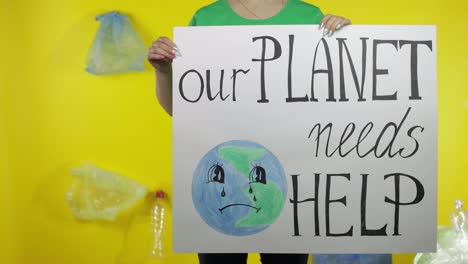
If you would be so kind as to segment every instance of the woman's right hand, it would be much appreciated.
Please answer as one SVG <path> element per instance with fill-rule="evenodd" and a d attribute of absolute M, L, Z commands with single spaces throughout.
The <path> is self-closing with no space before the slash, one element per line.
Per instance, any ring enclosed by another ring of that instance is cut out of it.
<path fill-rule="evenodd" d="M 169 38 L 165 37 L 160 37 L 155 41 L 153 42 L 150 48 L 148 53 L 147 58 L 150 63 L 155 69 L 157 71 L 163 72 L 167 72 L 171 70 L 171 66 L 172 60 L 176 57 L 176 53 L 178 53 L 178 50 L 176 46 Z"/>

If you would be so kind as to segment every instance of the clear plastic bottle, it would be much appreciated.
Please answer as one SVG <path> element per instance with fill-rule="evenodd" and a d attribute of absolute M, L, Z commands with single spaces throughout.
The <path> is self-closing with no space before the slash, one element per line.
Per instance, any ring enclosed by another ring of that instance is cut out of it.
<path fill-rule="evenodd" d="M 468 219 L 466 219 L 468 216 L 468 212 L 464 209 L 462 200 L 456 200 L 454 205 L 454 209 L 451 214 L 450 219 L 451 217 L 452 227 L 453 227 L 455 231 L 460 232 L 464 234 L 468 229 Z"/>
<path fill-rule="evenodd" d="M 151 251 L 151 256 L 154 258 L 165 258 L 166 256 L 165 248 L 163 244 L 164 242 L 163 236 L 165 223 L 166 206 L 165 201 L 165 196 L 163 191 L 157 191 L 155 195 L 155 199 L 152 205 L 151 219 L 153 238 L 153 245 Z"/>
<path fill-rule="evenodd" d="M 164 243 L 164 235 L 167 218 L 167 205 L 165 195 L 163 191 L 150 192 L 144 202 L 135 212 L 132 217 L 127 228 L 122 248 L 116 259 L 116 264 L 133 264 L 138 263 L 142 264 L 165 263 L 167 260 L 167 247 Z"/>

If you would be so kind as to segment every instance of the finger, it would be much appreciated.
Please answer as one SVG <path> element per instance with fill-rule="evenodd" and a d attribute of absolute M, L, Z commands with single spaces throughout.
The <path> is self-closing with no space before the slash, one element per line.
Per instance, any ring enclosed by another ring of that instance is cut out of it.
<path fill-rule="evenodd" d="M 329 36 L 333 31 L 331 27 L 331 25 L 335 22 L 337 18 L 335 17 L 333 17 L 329 19 L 326 23 L 327 24 L 324 24 L 323 34 L 324 38 L 325 36 Z"/>
<path fill-rule="evenodd" d="M 171 46 L 164 42 L 160 41 L 156 43 L 152 48 L 156 49 L 159 48 L 160 48 L 166 51 L 167 52 L 172 53 L 174 56 L 176 52 L 175 53 L 175 48 L 172 46 Z"/>
<path fill-rule="evenodd" d="M 172 63 L 173 60 L 169 58 L 165 58 L 165 57 L 161 55 L 151 54 L 153 55 L 148 55 L 147 59 L 153 66 L 155 62 L 156 63 L 164 63 L 162 62 Z"/>
<path fill-rule="evenodd" d="M 334 16 L 332 17 L 326 21 L 328 22 L 323 26 L 329 31 L 334 31 L 335 29 L 336 28 L 332 28 L 333 24 L 335 24 L 335 22 L 340 18 L 338 17 Z"/>
<path fill-rule="evenodd" d="M 329 14 L 328 14 L 326 15 L 322 18 L 322 19 L 320 23 L 320 25 L 319 29 L 322 29 L 324 26 L 328 21 L 328 20 L 332 18 L 333 16 Z"/>
<path fill-rule="evenodd" d="M 147 58 L 149 60 L 159 60 L 164 58 L 164 56 L 159 54 L 153 53 L 148 53 Z"/>
<path fill-rule="evenodd" d="M 157 40 L 160 42 L 164 43 L 166 45 L 170 46 L 172 50 L 173 49 L 178 49 L 174 42 L 168 38 L 166 37 L 161 37 Z"/>
<path fill-rule="evenodd" d="M 341 18 L 340 23 L 339 22 L 340 27 L 337 27 L 336 30 L 337 30 L 343 27 L 351 24 L 351 21 L 350 20 L 345 18 Z"/>
<path fill-rule="evenodd" d="M 180 50 L 179 49 L 169 38 L 165 37 L 160 37 L 153 45 L 157 47 L 160 46 L 168 51 L 172 53 L 176 56 L 181 56 Z"/>
<path fill-rule="evenodd" d="M 149 53 L 147 56 L 147 58 L 150 62 L 155 61 L 166 61 L 170 63 L 172 63 L 173 59 L 166 57 L 163 55 L 155 53 Z"/>
<path fill-rule="evenodd" d="M 332 25 L 332 28 L 335 28 L 335 31 L 337 31 L 344 27 L 345 26 L 352 24 L 350 23 L 352 22 L 348 19 L 340 17 L 334 25 Z M 334 34 L 332 33 L 331 33 L 330 37 Z"/>
<path fill-rule="evenodd" d="M 152 54 L 162 55 L 163 56 L 167 58 L 171 58 L 171 59 L 175 58 L 175 55 L 171 52 L 169 52 L 161 48 L 153 48 L 154 52 Z"/>
<path fill-rule="evenodd" d="M 148 52 L 148 54 L 157 54 L 156 49 L 155 47 L 151 47 Z"/>
<path fill-rule="evenodd" d="M 331 28 L 331 33 L 328 35 L 331 37 L 335 31 L 339 30 L 342 26 L 344 22 L 344 19 L 342 18 L 337 18 L 332 24 L 330 28 Z"/>

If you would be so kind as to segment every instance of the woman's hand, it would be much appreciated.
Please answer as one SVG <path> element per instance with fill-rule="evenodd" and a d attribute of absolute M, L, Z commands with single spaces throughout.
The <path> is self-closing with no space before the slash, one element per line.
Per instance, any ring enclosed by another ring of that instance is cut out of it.
<path fill-rule="evenodd" d="M 171 68 L 172 59 L 176 58 L 176 54 L 179 54 L 178 48 L 176 46 L 169 38 L 165 37 L 160 37 L 155 41 L 153 42 L 151 47 L 148 53 L 147 58 L 150 63 L 155 69 L 157 71 L 164 72 L 168 72 Z"/>
<path fill-rule="evenodd" d="M 169 38 L 165 37 L 159 37 L 152 45 L 148 52 L 147 59 L 155 69 L 156 81 L 156 95 L 160 104 L 165 110 L 169 115 L 172 115 L 172 61 L 177 55 L 181 55 L 177 47 Z"/>
<path fill-rule="evenodd" d="M 321 20 L 320 24 L 319 29 L 323 29 L 323 36 L 327 36 L 330 37 L 332 36 L 334 32 L 347 25 L 348 25 L 352 24 L 350 20 L 343 17 L 328 14 Z"/>

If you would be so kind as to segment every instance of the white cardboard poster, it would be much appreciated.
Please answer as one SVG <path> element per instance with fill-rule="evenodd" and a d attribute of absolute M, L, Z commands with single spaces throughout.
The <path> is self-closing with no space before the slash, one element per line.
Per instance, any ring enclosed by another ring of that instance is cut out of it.
<path fill-rule="evenodd" d="M 186 27 L 174 29 L 174 41 L 182 54 L 173 63 L 173 239 L 175 252 L 376 253 L 409 252 L 427 252 L 436 250 L 437 192 L 437 124 L 436 29 L 432 26 L 348 26 L 333 36 L 323 38 L 317 26 L 264 26 Z"/>

